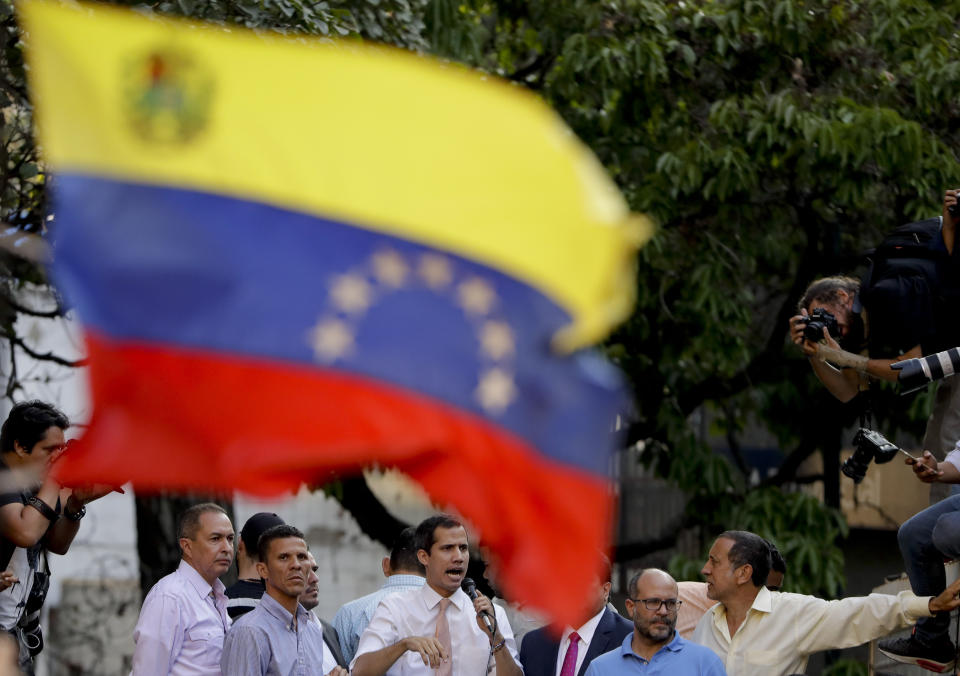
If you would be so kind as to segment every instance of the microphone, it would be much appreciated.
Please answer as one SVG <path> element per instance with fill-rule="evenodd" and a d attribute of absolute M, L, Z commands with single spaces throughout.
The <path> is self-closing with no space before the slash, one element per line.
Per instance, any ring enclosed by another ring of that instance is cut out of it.
<path fill-rule="evenodd" d="M 461 586 L 462 590 L 469 596 L 471 600 L 475 600 L 478 598 L 478 594 L 475 583 L 471 578 L 468 577 L 463 579 Z M 487 628 L 491 636 L 495 636 L 496 628 L 495 620 L 491 618 L 490 614 L 486 611 L 481 611 L 478 615 L 482 617 Z"/>

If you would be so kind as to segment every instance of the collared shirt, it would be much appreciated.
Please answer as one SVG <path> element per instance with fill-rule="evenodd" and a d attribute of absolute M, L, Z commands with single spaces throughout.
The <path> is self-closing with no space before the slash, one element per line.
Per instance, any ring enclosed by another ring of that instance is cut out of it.
<path fill-rule="evenodd" d="M 212 587 L 187 561 L 181 560 L 177 570 L 161 579 L 150 591 L 144 601 L 134 633 L 135 646 L 131 676 L 219 676 L 221 655 L 225 633 L 229 625 L 223 583 L 217 579 Z"/>
<path fill-rule="evenodd" d="M 338 635 L 341 650 L 345 660 L 350 663 L 355 656 L 361 635 L 371 620 L 381 600 L 387 596 L 404 591 L 411 591 L 421 588 L 425 581 L 425 577 L 409 574 L 396 574 L 389 576 L 379 590 L 344 604 L 337 612 L 332 620 L 332 624 Z"/>
<path fill-rule="evenodd" d="M 605 605 L 599 612 L 576 631 L 579 637 L 577 657 L 573 673 L 578 674 L 585 659 L 586 654 L 606 607 Z M 568 626 L 564 630 L 561 635 L 555 671 L 555 676 L 560 676 L 566 653 L 570 645 L 570 638 L 574 629 Z"/>
<path fill-rule="evenodd" d="M 264 593 L 256 608 L 239 618 L 227 634 L 220 663 L 223 673 L 232 676 L 304 676 L 329 673 L 323 666 L 324 646 L 321 625 L 298 603 L 296 610 L 296 618 L 268 593 Z"/>
<path fill-rule="evenodd" d="M 394 645 L 403 638 L 435 636 L 441 596 L 425 583 L 420 589 L 390 595 L 382 600 L 367 628 L 361 636 L 357 652 L 350 665 L 351 671 L 360 655 Z M 483 676 L 485 670 L 491 675 L 496 673 L 493 659 L 489 654 L 490 642 L 487 634 L 479 628 L 472 600 L 460 588 L 449 598 L 452 602 L 445 612 L 450 631 L 452 654 L 452 676 Z M 386 672 L 386 676 L 434 676 L 435 670 L 424 664 L 420 654 L 408 650 Z M 502 608 L 494 606 L 499 630 L 506 642 L 505 648 L 519 667 L 519 660 L 512 630 Z"/>
<path fill-rule="evenodd" d="M 677 632 L 684 638 L 691 639 L 698 622 L 709 609 L 717 604 L 716 600 L 709 599 L 707 595 L 707 586 L 706 582 L 686 581 L 679 581 L 678 586 L 678 599 L 682 602 L 678 609 L 678 615 L 676 627 Z"/>
<path fill-rule="evenodd" d="M 634 652 L 632 648 L 633 631 L 624 638 L 619 649 L 608 652 L 594 659 L 587 669 L 585 676 L 631 676 L 635 674 L 645 676 L 726 676 L 723 665 L 719 657 L 709 649 L 686 640 L 675 633 L 673 639 L 654 654 L 649 661 Z"/>
<path fill-rule="evenodd" d="M 501 607 L 505 612 L 510 623 L 518 649 L 520 649 L 525 635 L 548 624 L 546 617 L 529 606 L 515 602 L 511 604 L 501 597 L 490 598 L 493 604 Z"/>
<path fill-rule="evenodd" d="M 918 597 L 910 592 L 901 592 L 897 595 L 878 594 L 827 601 L 811 596 L 789 593 L 773 592 L 761 587 L 746 617 L 733 636 L 729 635 L 725 606 L 721 602 L 701 618 L 694 633 L 693 641 L 708 647 L 721 657 L 730 676 L 772 676 L 804 672 L 810 654 L 818 651 L 856 646 L 886 635 L 895 630 L 915 623 L 918 618 L 931 616 L 928 607 L 930 597 Z"/>
<path fill-rule="evenodd" d="M 322 656 L 323 670 L 322 674 L 328 674 L 331 670 L 339 665 L 336 658 L 327 643 L 325 637 L 322 643 L 323 658 Z M 308 611 L 309 619 L 317 624 L 320 629 L 322 638 L 324 636 L 323 627 L 323 623 L 319 617 L 312 611 Z"/>

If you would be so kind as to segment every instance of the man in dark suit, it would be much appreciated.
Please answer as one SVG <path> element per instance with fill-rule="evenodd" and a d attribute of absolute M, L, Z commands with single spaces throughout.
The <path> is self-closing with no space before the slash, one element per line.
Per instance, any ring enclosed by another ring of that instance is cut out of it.
<path fill-rule="evenodd" d="M 605 560 L 605 568 L 595 587 L 595 597 L 587 618 L 577 629 L 566 626 L 557 640 L 557 630 L 544 627 L 527 633 L 521 645 L 520 660 L 526 676 L 584 676 L 589 664 L 595 657 L 619 647 L 625 637 L 632 632 L 634 624 L 607 607 L 611 585 L 609 561 Z"/>
<path fill-rule="evenodd" d="M 345 669 L 349 668 L 341 650 L 337 633 L 333 626 L 315 615 L 312 610 L 319 605 L 319 577 L 316 572 L 319 567 L 312 553 L 308 553 L 310 568 L 307 578 L 305 591 L 300 597 L 300 603 L 321 625 L 325 647 L 325 651 L 332 655 L 337 665 Z"/>

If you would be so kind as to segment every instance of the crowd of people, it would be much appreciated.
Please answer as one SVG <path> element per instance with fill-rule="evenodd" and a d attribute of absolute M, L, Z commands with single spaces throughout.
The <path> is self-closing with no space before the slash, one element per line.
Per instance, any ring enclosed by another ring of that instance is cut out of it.
<path fill-rule="evenodd" d="M 386 580 L 380 589 L 344 605 L 328 625 L 313 612 L 319 602 L 318 567 L 302 532 L 273 513 L 256 513 L 241 527 L 239 539 L 227 513 L 216 503 L 201 503 L 184 511 L 178 525 L 179 566 L 146 594 L 134 632 L 133 676 L 321 674 L 325 676 L 468 676 L 627 676 L 631 673 L 751 676 L 801 674 L 813 652 L 862 644 L 919 621 L 940 620 L 960 605 L 960 581 L 922 596 L 910 592 L 826 601 L 810 596 L 779 592 L 788 566 L 773 544 L 748 531 L 728 531 L 716 538 L 702 571 L 705 582 L 678 584 L 666 571 L 651 568 L 637 572 L 627 584 L 624 617 L 610 604 L 611 568 L 608 561 L 590 589 L 579 626 L 543 626 L 515 634 L 510 620 L 523 614 L 505 603 L 462 589 L 471 553 L 466 529 L 455 517 L 439 514 L 401 532 L 382 567 Z M 32 659 L 43 645 L 37 617 L 44 595 L 45 551 L 66 552 L 89 502 L 110 490 L 105 486 L 83 491 L 60 487 L 50 475 L 50 464 L 63 450 L 67 418 L 48 403 L 27 402 L 16 405 L 0 431 L 3 491 L 0 495 L 0 553 L 7 561 L 0 583 L 0 626 L 12 634 L 23 672 L 32 674 Z M 237 561 L 238 580 L 228 588 L 220 579 Z M 914 469 L 924 480 L 937 470 L 919 461 Z"/>
<path fill-rule="evenodd" d="M 545 626 L 516 635 L 504 607 L 478 592 L 472 599 L 463 587 L 471 552 L 466 530 L 456 518 L 440 513 L 401 533 L 382 567 L 387 580 L 379 590 L 343 605 L 329 626 L 312 613 L 319 594 L 316 566 L 302 533 L 273 514 L 257 513 L 242 527 L 239 549 L 245 561 L 239 581 L 227 589 L 219 579 L 232 565 L 234 530 L 224 510 L 214 503 L 190 507 L 182 517 L 179 536 L 182 559 L 177 570 L 159 581 L 145 598 L 134 634 L 133 675 L 178 674 L 272 675 L 319 674 L 330 676 L 468 676 L 497 673 L 502 676 L 628 676 L 632 673 L 751 676 L 803 673 L 810 653 L 858 645 L 960 606 L 960 580 L 936 596 L 921 597 L 909 592 L 826 601 L 810 596 L 771 591 L 783 581 L 787 565 L 772 544 L 751 532 L 727 531 L 716 539 L 702 572 L 706 582 L 681 587 L 666 571 L 651 568 L 637 572 L 626 586 L 625 617 L 610 606 L 610 564 L 591 588 L 583 619 L 576 627 Z M 682 606 L 696 606 L 692 636 L 684 638 L 676 627 Z"/>
<path fill-rule="evenodd" d="M 676 582 L 665 570 L 639 570 L 628 582 L 623 616 L 610 603 L 610 564 L 592 586 L 579 627 L 538 623 L 516 606 L 462 588 L 471 554 L 467 531 L 455 517 L 440 514 L 400 533 L 382 568 L 386 579 L 381 588 L 344 605 L 328 624 L 313 613 L 319 602 L 318 567 L 302 532 L 273 513 L 258 513 L 245 522 L 238 538 L 228 514 L 214 502 L 195 505 L 181 515 L 178 536 L 181 563 L 146 594 L 134 632 L 133 675 L 224 675 L 423 676 L 626 676 L 637 674 L 784 676 L 803 673 L 811 653 L 863 644 L 915 624 L 913 635 L 882 641 L 879 648 L 893 659 L 941 672 L 954 666 L 957 650 L 946 633 L 950 611 L 960 606 L 960 580 L 947 587 L 942 559 L 960 557 L 960 494 L 934 503 L 902 525 L 898 536 L 912 591 L 828 600 L 780 591 L 788 565 L 772 543 L 748 531 L 726 531 L 715 540 L 701 572 L 706 582 Z M 871 377 L 892 380 L 891 363 L 960 343 L 960 314 L 941 285 L 960 287 L 953 257 L 958 191 L 947 190 L 942 215 L 906 232 L 934 232 L 929 247 L 935 266 L 921 285 L 910 266 L 872 267 L 866 278 L 830 277 L 811 283 L 790 323 L 791 336 L 809 358 L 815 374 L 833 395 L 846 401 L 861 395 Z M 49 583 L 47 553 L 66 554 L 91 502 L 116 489 L 110 486 L 64 487 L 50 470 L 66 446 L 67 416 L 48 403 L 32 401 L 15 404 L 0 431 L 0 628 L 12 636 L 0 645 L 0 651 L 14 651 L 22 673 L 33 674 L 33 659 L 44 647 L 39 617 Z M 941 382 L 924 444 L 932 450 L 906 460 L 919 480 L 932 484 L 960 483 L 960 383 L 956 378 Z M 813 314 L 836 322 L 813 337 L 806 328 Z M 238 581 L 227 588 L 220 579 L 237 560 Z M 830 360 L 845 354 L 840 368 Z"/>

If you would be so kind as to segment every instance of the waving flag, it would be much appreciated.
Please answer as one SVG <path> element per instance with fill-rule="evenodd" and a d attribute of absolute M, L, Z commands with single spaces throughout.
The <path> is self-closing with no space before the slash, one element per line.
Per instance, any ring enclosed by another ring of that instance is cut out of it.
<path fill-rule="evenodd" d="M 437 503 L 450 503 L 476 526 L 501 562 L 507 594 L 540 605 L 561 619 L 574 619 L 610 529 L 613 502 L 608 474 L 615 416 L 626 407 L 621 381 L 611 367 L 580 348 L 603 336 L 632 306 L 634 250 L 650 227 L 633 215 L 596 160 L 549 109 L 527 92 L 460 67 L 389 49 L 268 36 L 139 15 L 119 9 L 32 1 L 21 4 L 41 146 L 55 182 L 55 277 L 85 327 L 95 412 L 82 450 L 63 459 L 66 481 L 133 482 L 138 489 L 231 489 L 270 495 L 373 463 L 399 467 L 421 483 Z"/>

